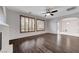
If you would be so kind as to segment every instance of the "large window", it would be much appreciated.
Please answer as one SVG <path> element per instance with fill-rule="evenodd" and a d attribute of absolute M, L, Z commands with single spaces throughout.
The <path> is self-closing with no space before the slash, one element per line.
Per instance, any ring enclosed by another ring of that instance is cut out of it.
<path fill-rule="evenodd" d="M 44 25 L 44 21 L 42 20 L 35 20 L 35 18 L 23 16 L 21 14 L 20 19 L 20 31 L 21 33 L 30 32 L 38 31 L 43 30 L 45 29 Z"/>
<path fill-rule="evenodd" d="M 45 30 L 45 25 L 44 27 L 45 23 L 44 22 L 46 21 L 42 20 L 37 20 L 37 28 L 36 26 L 37 31 L 40 31 Z"/>
<path fill-rule="evenodd" d="M 30 17 L 22 16 L 20 16 L 20 22 L 21 20 L 20 25 L 21 25 L 20 30 L 22 32 L 30 32 L 35 31 L 35 19 Z"/>

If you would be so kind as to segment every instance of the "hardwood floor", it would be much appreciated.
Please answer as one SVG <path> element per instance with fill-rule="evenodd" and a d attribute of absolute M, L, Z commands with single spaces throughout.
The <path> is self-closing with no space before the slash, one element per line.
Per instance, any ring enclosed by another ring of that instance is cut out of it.
<path fill-rule="evenodd" d="M 23 38 L 19 38 L 15 40 L 16 39 L 10 40 L 10 44 L 13 44 L 13 52 L 16 53 L 78 53 L 79 51 L 79 37 L 69 36 L 65 35 L 61 35 L 60 41 L 57 40 L 57 35 L 55 34 L 46 33 L 46 34 L 37 35 Z"/>

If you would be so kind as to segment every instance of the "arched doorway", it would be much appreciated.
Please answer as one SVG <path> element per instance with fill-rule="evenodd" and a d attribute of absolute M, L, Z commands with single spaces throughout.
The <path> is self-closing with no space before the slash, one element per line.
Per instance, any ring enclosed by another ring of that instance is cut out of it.
<path fill-rule="evenodd" d="M 73 17 L 75 18 L 66 18 L 61 20 L 60 25 L 60 33 L 63 34 L 75 36 L 78 36 L 79 32 L 79 18 Z"/>

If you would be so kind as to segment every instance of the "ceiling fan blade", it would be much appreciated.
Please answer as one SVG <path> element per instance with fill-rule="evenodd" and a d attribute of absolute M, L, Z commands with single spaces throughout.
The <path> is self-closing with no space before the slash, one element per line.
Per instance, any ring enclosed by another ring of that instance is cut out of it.
<path fill-rule="evenodd" d="M 50 13 L 53 13 L 58 12 L 58 10 L 55 10 Z"/>
<path fill-rule="evenodd" d="M 52 16 L 55 14 L 50 14 Z"/>

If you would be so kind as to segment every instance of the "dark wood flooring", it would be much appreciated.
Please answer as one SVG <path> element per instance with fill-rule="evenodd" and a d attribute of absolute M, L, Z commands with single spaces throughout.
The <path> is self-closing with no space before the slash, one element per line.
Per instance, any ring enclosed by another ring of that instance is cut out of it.
<path fill-rule="evenodd" d="M 13 44 L 13 52 L 16 53 L 78 53 L 79 51 L 79 37 L 69 36 L 65 35 L 61 35 L 61 37 L 59 41 L 57 39 L 57 35 L 55 34 L 46 33 L 46 34 L 37 35 L 28 37 L 21 38 L 10 40 L 10 44 Z"/>

